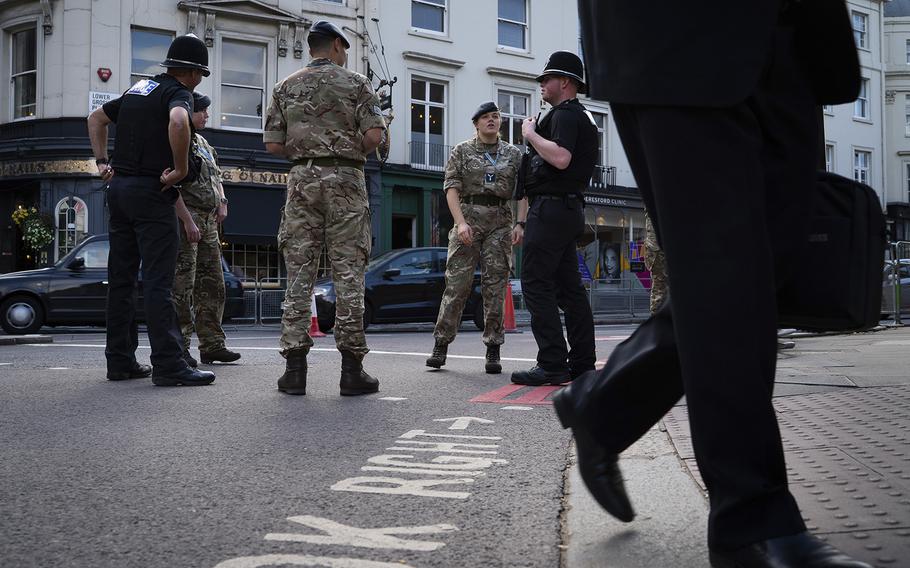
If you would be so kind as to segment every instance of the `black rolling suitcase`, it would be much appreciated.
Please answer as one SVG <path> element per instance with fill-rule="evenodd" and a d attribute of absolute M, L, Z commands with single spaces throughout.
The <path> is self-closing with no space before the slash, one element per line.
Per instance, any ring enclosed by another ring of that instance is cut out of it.
<path fill-rule="evenodd" d="M 869 186 L 829 172 L 819 172 L 808 241 L 798 273 L 778 294 L 779 328 L 789 327 L 812 331 L 857 331 L 877 326 L 880 320 L 883 269 L 886 244 L 885 221 L 878 195 Z"/>

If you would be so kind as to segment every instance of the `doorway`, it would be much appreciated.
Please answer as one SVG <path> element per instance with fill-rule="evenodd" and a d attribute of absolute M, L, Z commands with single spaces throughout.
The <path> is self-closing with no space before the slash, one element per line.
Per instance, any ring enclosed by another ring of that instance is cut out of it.
<path fill-rule="evenodd" d="M 417 246 L 416 231 L 416 217 L 412 216 L 396 215 L 392 215 L 392 226 L 391 245 L 392 249 L 407 248 L 412 248 Z"/>

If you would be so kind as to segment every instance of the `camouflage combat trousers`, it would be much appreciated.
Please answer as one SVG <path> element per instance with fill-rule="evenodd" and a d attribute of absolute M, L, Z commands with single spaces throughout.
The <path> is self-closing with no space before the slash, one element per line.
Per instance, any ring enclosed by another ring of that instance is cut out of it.
<path fill-rule="evenodd" d="M 351 352 L 362 358 L 368 351 L 363 329 L 364 297 L 364 275 L 371 248 L 370 212 L 363 170 L 350 167 L 305 167 L 297 164 L 289 173 L 287 199 L 278 236 L 279 249 L 283 254 L 288 273 L 288 283 L 284 302 L 280 343 L 282 356 L 292 349 L 303 349 L 306 353 L 314 343 L 309 335 L 311 319 L 311 294 L 319 266 L 321 252 L 325 243 L 335 285 L 336 301 L 334 336 L 338 350 Z"/>
<path fill-rule="evenodd" d="M 650 271 L 651 279 L 650 302 L 650 312 L 654 314 L 663 303 L 669 292 L 669 284 L 665 252 L 658 246 L 657 237 L 650 220 L 646 214 L 646 234 L 644 250 L 644 259 L 645 267 Z"/>
<path fill-rule="evenodd" d="M 221 325 L 225 300 L 225 286 L 222 265 L 222 257 L 215 212 L 201 213 L 191 210 L 191 215 L 201 234 L 199 243 L 189 243 L 181 226 L 181 245 L 178 255 L 173 294 L 173 298 L 182 335 L 185 350 L 189 349 L 193 332 L 197 333 L 199 350 L 204 353 L 216 351 L 225 347 L 225 335 Z"/>
<path fill-rule="evenodd" d="M 453 342 L 458 331 L 464 306 L 473 286 L 475 268 L 479 259 L 481 266 L 481 290 L 485 320 L 483 338 L 483 343 L 487 345 L 500 345 L 504 343 L 503 319 L 504 300 L 510 270 L 512 217 L 509 207 L 490 207 L 462 204 L 463 213 L 473 232 L 473 243 L 469 246 L 460 242 L 455 226 L 449 233 L 448 255 L 445 278 L 446 286 L 434 332 L 434 338 L 446 344 Z"/>

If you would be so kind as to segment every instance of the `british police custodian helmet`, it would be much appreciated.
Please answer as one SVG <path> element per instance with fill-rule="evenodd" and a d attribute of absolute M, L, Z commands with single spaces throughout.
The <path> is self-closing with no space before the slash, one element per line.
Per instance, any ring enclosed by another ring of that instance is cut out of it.
<path fill-rule="evenodd" d="M 312 24 L 309 33 L 311 34 L 324 35 L 332 37 L 336 37 L 341 39 L 346 49 L 351 47 L 349 42 L 340 28 L 331 22 L 324 20 L 320 20 Z"/>
<path fill-rule="evenodd" d="M 586 93 L 587 88 L 584 82 L 584 71 L 583 64 L 579 57 L 573 53 L 566 51 L 555 51 L 550 57 L 543 72 L 537 78 L 538 82 L 542 81 L 546 76 L 562 76 L 571 78 L 577 81 L 579 85 L 578 92 L 583 94 Z"/>
<path fill-rule="evenodd" d="M 185 68 L 198 69 L 202 71 L 204 76 L 208 77 L 210 73 L 208 66 L 208 52 L 205 43 L 192 33 L 175 38 L 168 49 L 166 60 L 159 64 L 163 67 L 170 68 Z"/>

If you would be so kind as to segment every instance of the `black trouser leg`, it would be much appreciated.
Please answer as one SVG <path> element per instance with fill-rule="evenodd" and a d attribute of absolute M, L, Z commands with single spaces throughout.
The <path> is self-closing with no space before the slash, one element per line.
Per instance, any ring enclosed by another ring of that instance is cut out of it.
<path fill-rule="evenodd" d="M 151 349 L 151 360 L 155 374 L 162 374 L 186 368 L 186 364 L 183 359 L 182 338 L 176 322 L 176 314 L 172 299 L 172 293 L 179 242 L 177 219 L 174 210 L 174 190 L 162 193 L 158 181 L 153 178 L 121 178 L 120 183 L 111 187 L 112 218 L 116 200 L 119 212 L 134 236 L 134 245 L 128 249 L 124 249 L 124 253 L 134 255 L 128 262 L 138 263 L 141 258 L 142 281 L 145 315 Z"/>
<path fill-rule="evenodd" d="M 105 352 L 108 371 L 127 371 L 135 364 L 135 354 L 138 344 L 138 334 L 135 316 L 136 286 L 140 262 L 139 251 L 135 233 L 123 205 L 123 199 L 129 199 L 128 195 L 124 196 L 123 180 L 115 177 L 111 183 L 108 195 L 108 203 L 110 215 L 109 230 L 108 287 L 106 311 L 106 343 Z"/>
<path fill-rule="evenodd" d="M 596 360 L 593 316 L 589 300 L 578 269 L 579 264 L 576 246 L 574 241 L 566 247 L 556 272 L 557 290 L 557 304 L 563 312 L 569 347 L 567 358 L 570 372 L 578 372 L 594 369 Z"/>
<path fill-rule="evenodd" d="M 557 298 L 562 298 L 569 311 L 568 319 L 571 323 L 570 339 L 574 347 L 578 344 L 578 361 L 593 357 L 593 323 L 580 280 L 575 252 L 575 243 L 584 226 L 583 210 L 578 200 L 567 200 L 535 199 L 532 204 L 529 213 L 523 251 L 522 289 L 526 305 L 531 314 L 531 328 L 538 346 L 538 364 L 541 368 L 552 371 L 566 370 L 568 352 L 559 313 L 559 302 Z M 585 325 L 590 326 L 590 354 L 582 354 L 582 350 L 587 349 L 588 340 L 581 328 Z M 586 318 L 581 302 L 587 306 L 588 314 Z"/>

